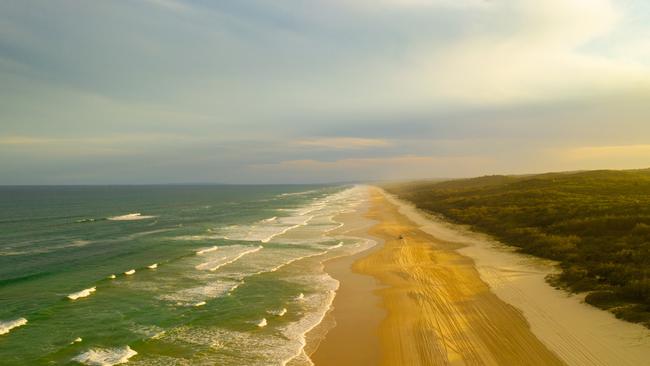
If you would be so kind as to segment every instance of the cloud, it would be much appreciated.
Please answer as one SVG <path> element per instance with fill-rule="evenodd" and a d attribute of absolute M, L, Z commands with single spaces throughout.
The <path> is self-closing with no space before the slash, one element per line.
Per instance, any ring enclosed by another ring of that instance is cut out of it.
<path fill-rule="evenodd" d="M 350 149 L 354 150 L 357 149 L 364 149 L 382 147 L 387 147 L 392 145 L 392 143 L 386 140 L 382 139 L 359 138 L 347 137 L 333 137 L 331 138 L 320 138 L 299 140 L 295 143 L 301 146 L 318 148 L 335 149 L 343 149 L 341 150 Z"/>
<path fill-rule="evenodd" d="M 0 145 L 16 145 L 20 146 L 23 145 L 27 145 L 44 144 L 52 142 L 53 140 L 49 138 L 43 138 L 23 136 L 8 136 L 6 137 L 0 137 Z"/>
<path fill-rule="evenodd" d="M 392 176 L 453 176 L 500 172 L 527 172 L 544 168 L 594 166 L 600 161 L 617 167 L 643 163 L 644 148 L 601 148 L 605 146 L 643 145 L 648 131 L 647 106 L 650 101 L 650 61 L 647 50 L 648 2 L 601 0 L 362 0 L 264 1 L 132 0 L 95 2 L 81 7 L 78 2 L 0 2 L 0 173 L 0 180 L 13 175 L 46 179 L 50 171 L 41 167 L 66 165 L 73 176 L 83 176 L 97 166 L 77 158 L 85 153 L 113 158 L 107 168 L 92 175 L 97 181 L 120 176 L 115 169 L 131 164 L 134 168 L 121 176 L 132 181 L 173 180 L 175 174 L 222 182 L 221 172 L 228 171 L 228 179 L 250 182 L 318 180 Z M 542 149 L 558 152 L 536 156 Z M 588 146 L 573 150 L 565 146 Z"/>
<path fill-rule="evenodd" d="M 567 150 L 567 156 L 572 159 L 603 159 L 626 158 L 636 158 L 640 157 L 645 158 L 649 165 L 650 163 L 650 144 L 640 144 L 638 145 L 599 146 L 591 146 L 574 148 Z"/>
<path fill-rule="evenodd" d="M 277 179 L 278 176 L 293 176 L 300 180 L 331 181 L 342 181 L 372 179 L 414 179 L 430 177 L 446 177 L 446 172 L 453 171 L 460 165 L 469 170 L 482 171 L 481 167 L 494 162 L 491 158 L 482 156 L 434 156 L 400 155 L 401 156 L 357 158 L 341 159 L 332 161 L 310 160 L 291 160 L 274 163 L 249 165 L 249 169 L 254 172 L 263 173 L 272 179 Z"/>
<path fill-rule="evenodd" d="M 188 11 L 191 7 L 187 3 L 179 0 L 141 0 L 147 3 L 170 10 L 177 11 Z"/>
<path fill-rule="evenodd" d="M 396 78 L 402 81 L 402 90 L 410 90 L 409 96 L 429 96 L 430 100 L 440 102 L 475 105 L 512 105 L 551 100 L 560 100 L 601 93 L 611 93 L 615 90 L 627 91 L 643 85 L 647 91 L 650 87 L 650 68 L 632 58 L 617 58 L 588 50 L 585 46 L 609 33 L 622 22 L 623 14 L 610 0 L 553 0 L 545 1 L 517 0 L 493 2 L 482 12 L 474 16 L 476 24 L 463 24 L 469 28 L 479 27 L 472 33 L 436 47 L 416 44 L 409 54 L 410 67 L 402 67 L 396 71 Z M 493 23 L 496 19 L 503 24 Z"/>
<path fill-rule="evenodd" d="M 53 159 L 82 157 L 125 157 L 142 155 L 144 151 L 153 151 L 152 147 L 155 145 L 157 150 L 163 147 L 178 147 L 205 140 L 187 136 L 163 134 L 131 134 L 125 135 L 83 136 L 59 137 L 27 136 L 12 136 L 0 137 L 0 153 L 7 154 L 17 154 L 23 157 L 32 157 L 41 161 Z"/>

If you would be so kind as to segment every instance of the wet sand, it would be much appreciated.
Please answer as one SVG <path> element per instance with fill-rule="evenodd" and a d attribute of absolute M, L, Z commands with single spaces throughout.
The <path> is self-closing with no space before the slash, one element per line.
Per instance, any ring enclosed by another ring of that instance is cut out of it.
<path fill-rule="evenodd" d="M 440 240 L 421 230 L 417 224 L 399 212 L 399 207 L 388 201 L 380 189 L 370 188 L 370 207 L 365 217 L 378 221 L 368 229 L 369 236 L 381 238 L 384 243 L 358 257 L 349 270 L 350 261 L 342 260 L 325 268 L 336 278 L 340 276 L 341 286 L 334 303 L 334 309 L 331 314 L 337 325 L 330 330 L 312 357 L 316 365 L 374 365 L 560 365 L 564 363 L 534 335 L 522 313 L 496 296 L 482 280 L 471 259 L 458 253 L 460 245 Z M 367 348 L 372 357 L 364 361 L 342 363 L 365 351 L 356 345 L 373 343 L 363 337 L 369 337 L 378 341 L 379 351 L 374 345 Z M 353 275 L 357 276 L 366 275 L 377 280 L 379 284 L 358 278 L 345 289 L 346 283 Z M 381 320 L 372 307 L 383 309 L 386 313 Z M 354 295 L 354 291 L 361 291 L 363 296 Z"/>
<path fill-rule="evenodd" d="M 353 264 L 360 259 L 373 253 L 381 248 L 381 239 L 367 235 L 367 231 L 375 222 L 364 217 L 368 208 L 362 208 L 358 212 L 340 215 L 335 220 L 345 224 L 342 228 L 330 233 L 330 235 L 346 235 L 364 237 L 379 243 L 372 248 L 354 255 L 336 258 L 324 263 L 324 270 L 334 278 L 340 282 L 331 310 L 323 321 L 322 325 L 307 335 L 308 341 L 308 347 L 314 352 L 309 356 L 316 365 L 358 366 L 363 365 L 378 365 L 380 361 L 379 323 L 387 316 L 385 310 L 380 307 L 380 299 L 373 293 L 381 287 L 377 280 L 369 276 L 360 274 L 353 270 Z M 326 339 L 318 339 L 318 335 L 327 332 Z"/>

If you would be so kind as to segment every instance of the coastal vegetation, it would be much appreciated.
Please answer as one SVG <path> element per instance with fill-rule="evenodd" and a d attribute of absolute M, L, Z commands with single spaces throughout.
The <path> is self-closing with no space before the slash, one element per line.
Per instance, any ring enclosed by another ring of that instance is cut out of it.
<path fill-rule="evenodd" d="M 478 178 L 442 181 L 424 181 L 384 185 L 386 190 L 414 203 L 418 208 L 439 215 L 452 222 L 469 226 L 474 230 L 489 234 L 506 244 L 518 247 L 521 252 L 558 261 L 562 273 L 548 278 L 551 283 L 574 292 L 587 292 L 585 302 L 610 311 L 620 318 L 650 327 L 650 170 L 631 170 L 627 171 L 592 171 L 520 176 L 487 176 Z"/>

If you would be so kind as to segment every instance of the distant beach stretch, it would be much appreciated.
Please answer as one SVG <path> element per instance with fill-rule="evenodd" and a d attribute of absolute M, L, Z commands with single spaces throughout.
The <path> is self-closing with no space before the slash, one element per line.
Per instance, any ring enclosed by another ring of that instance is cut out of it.
<path fill-rule="evenodd" d="M 544 281 L 545 275 L 555 270 L 549 262 L 518 254 L 486 237 L 440 221 L 389 195 L 378 188 L 371 187 L 369 206 L 366 217 L 374 222 L 365 233 L 383 244 L 351 260 L 338 259 L 326 264 L 326 270 L 341 282 L 340 289 L 346 288 L 346 281 L 358 286 L 336 296 L 331 316 L 335 325 L 311 354 L 316 365 L 357 365 L 362 364 L 407 365 L 641 365 L 650 360 L 650 331 L 642 326 L 615 319 L 612 315 L 582 303 L 579 298 L 553 288 Z M 375 281 L 359 280 L 363 275 L 371 276 Z"/>

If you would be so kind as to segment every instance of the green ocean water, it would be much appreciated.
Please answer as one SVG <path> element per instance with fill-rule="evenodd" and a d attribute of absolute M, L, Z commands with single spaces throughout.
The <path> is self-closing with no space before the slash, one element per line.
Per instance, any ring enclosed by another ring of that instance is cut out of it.
<path fill-rule="evenodd" d="M 363 201 L 363 191 L 355 186 L 71 186 L 67 187 L 0 187 L 0 334 L 0 365 L 111 365 L 126 361 L 130 365 L 256 365 L 310 364 L 302 349 L 305 333 L 320 321 L 331 301 L 338 283 L 322 272 L 320 264 L 327 257 L 351 252 L 361 247 L 358 238 L 327 236 L 329 231 L 342 225 L 332 219 L 336 214 L 352 209 Z"/>

